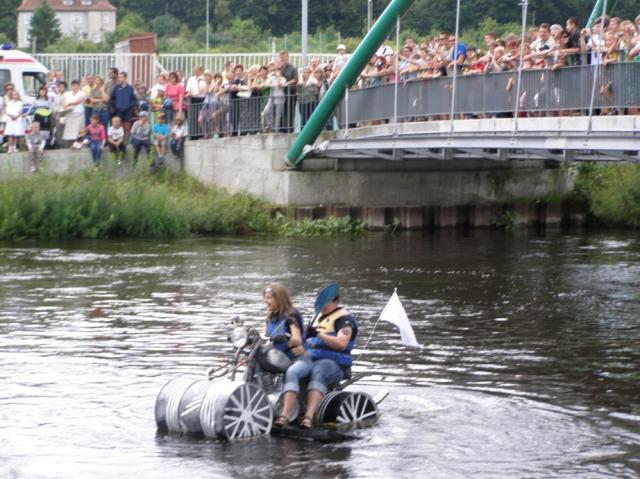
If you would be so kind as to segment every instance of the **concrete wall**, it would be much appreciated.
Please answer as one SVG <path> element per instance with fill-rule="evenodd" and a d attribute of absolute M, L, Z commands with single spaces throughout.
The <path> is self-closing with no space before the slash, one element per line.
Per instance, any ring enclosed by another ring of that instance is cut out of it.
<path fill-rule="evenodd" d="M 293 137 L 283 135 L 257 135 L 192 142 L 186 145 L 184 171 L 206 184 L 221 186 L 231 192 L 249 192 L 281 206 L 298 206 L 339 205 L 353 207 L 453 206 L 467 204 L 502 203 L 535 198 L 568 191 L 572 186 L 572 177 L 566 170 L 558 168 L 548 169 L 543 161 L 535 160 L 517 161 L 465 160 L 446 161 L 430 160 L 391 161 L 375 159 L 353 160 L 315 159 L 305 162 L 301 171 L 286 169 L 284 158 Z"/>
<path fill-rule="evenodd" d="M 40 168 L 41 173 L 57 175 L 73 175 L 84 169 L 93 168 L 93 163 L 89 149 L 78 150 L 60 149 L 58 150 L 46 150 Z M 6 179 L 32 175 L 28 152 L 20 152 L 11 154 L 0 154 L 0 179 Z M 170 153 L 166 156 L 165 167 L 171 171 L 176 172 L 183 170 L 180 159 L 174 158 Z M 131 172 L 134 166 L 129 161 L 117 168 L 116 174 L 127 174 Z M 142 163 L 149 160 L 142 152 L 138 161 Z M 108 152 L 104 152 L 102 156 L 103 165 L 110 156 Z"/>
<path fill-rule="evenodd" d="M 48 150 L 44 152 L 44 157 L 40 169 L 44 172 L 57 175 L 70 174 L 74 174 L 86 168 L 91 168 L 93 164 L 89 150 L 74 151 L 73 150 Z M 30 168 L 29 156 L 27 152 L 20 152 L 11 154 L 0 154 L 0 179 L 5 179 L 16 177 L 31 175 Z"/>

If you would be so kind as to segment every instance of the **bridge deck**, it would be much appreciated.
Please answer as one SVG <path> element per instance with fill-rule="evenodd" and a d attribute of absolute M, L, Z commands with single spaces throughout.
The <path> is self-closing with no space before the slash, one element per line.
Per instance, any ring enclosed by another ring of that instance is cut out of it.
<path fill-rule="evenodd" d="M 561 161 L 622 161 L 640 162 L 640 116 L 600 116 L 591 118 L 574 116 L 570 117 L 519 118 L 516 124 L 513 119 L 490 119 L 468 120 L 442 121 L 410 122 L 369 126 L 339 131 L 332 139 L 317 142 L 307 153 L 307 158 L 321 157 L 342 158 L 381 158 L 391 160 L 414 159 L 432 159 L 451 160 L 461 158 L 477 158 L 497 160 L 546 159 Z"/>

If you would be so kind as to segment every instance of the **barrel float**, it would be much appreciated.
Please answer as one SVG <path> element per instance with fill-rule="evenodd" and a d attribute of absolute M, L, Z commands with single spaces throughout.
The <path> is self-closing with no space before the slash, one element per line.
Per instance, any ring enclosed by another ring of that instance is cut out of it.
<path fill-rule="evenodd" d="M 333 391 L 326 394 L 323 398 L 318 408 L 317 418 L 319 422 L 324 423 L 349 424 L 372 424 L 376 422 L 378 417 L 378 409 L 376 404 L 370 395 L 361 392 L 339 391 Z"/>
<path fill-rule="evenodd" d="M 202 435 L 202 430 L 200 422 L 200 412 L 202 401 L 211 384 L 209 380 L 203 379 L 191 383 L 185 390 L 180 400 L 178 407 L 179 427 L 179 431 L 185 434 L 198 435 Z"/>
<path fill-rule="evenodd" d="M 264 392 L 254 384 L 246 383 L 238 383 L 225 379 L 210 384 L 203 398 L 200 410 L 200 426 L 205 436 L 211 438 L 218 438 L 231 441 L 242 438 L 248 438 L 269 435 L 274 417 L 272 406 Z"/>
<path fill-rule="evenodd" d="M 160 431 L 181 432 L 179 418 L 179 405 L 185 391 L 194 383 L 194 379 L 181 378 L 177 378 L 169 381 L 162 387 L 156 399 L 155 408 L 155 417 L 157 426 Z"/>

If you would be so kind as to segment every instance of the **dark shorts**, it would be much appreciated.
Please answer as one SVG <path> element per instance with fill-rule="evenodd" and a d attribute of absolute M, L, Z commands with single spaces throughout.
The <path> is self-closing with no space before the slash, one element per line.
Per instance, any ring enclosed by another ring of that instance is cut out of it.
<path fill-rule="evenodd" d="M 115 110 L 113 116 L 119 116 L 123 123 L 124 122 L 131 122 L 131 121 L 133 117 L 133 112 L 132 110 L 124 111 Z"/>

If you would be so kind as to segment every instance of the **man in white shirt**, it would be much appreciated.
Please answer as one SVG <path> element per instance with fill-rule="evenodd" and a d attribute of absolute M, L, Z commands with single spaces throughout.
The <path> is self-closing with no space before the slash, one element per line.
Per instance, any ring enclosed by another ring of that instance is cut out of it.
<path fill-rule="evenodd" d="M 555 45 L 553 38 L 551 38 L 550 25 L 546 23 L 542 23 L 539 27 L 536 40 L 531 43 L 530 46 L 535 64 L 541 66 L 544 64 L 544 58 L 550 53 L 549 51 L 553 49 Z"/>
<path fill-rule="evenodd" d="M 343 44 L 339 44 L 337 47 L 337 55 L 333 63 L 332 78 L 335 78 L 344 67 L 348 61 L 349 57 L 346 54 L 346 46 Z"/>
<path fill-rule="evenodd" d="M 189 77 L 186 83 L 185 92 L 186 97 L 189 99 L 189 108 L 192 108 L 192 105 L 199 105 L 195 108 L 200 108 L 204 101 L 206 89 L 206 82 L 200 65 L 195 65 L 193 69 L 193 76 Z M 196 112 L 199 113 L 200 109 L 197 109 Z"/>
<path fill-rule="evenodd" d="M 205 92 L 206 84 L 204 78 L 202 74 L 202 67 L 199 65 L 195 65 L 193 71 L 193 76 L 189 77 L 186 84 L 185 92 L 187 96 L 194 97 L 203 97 Z"/>

